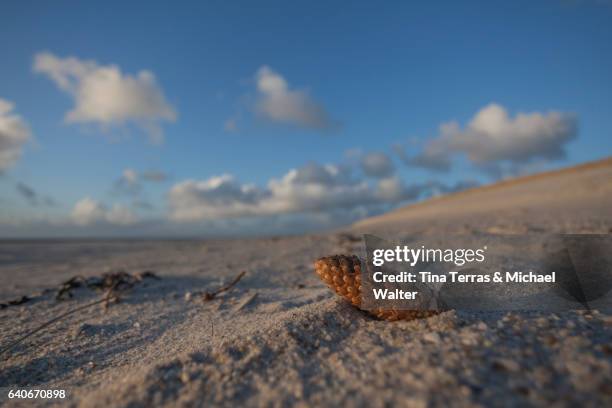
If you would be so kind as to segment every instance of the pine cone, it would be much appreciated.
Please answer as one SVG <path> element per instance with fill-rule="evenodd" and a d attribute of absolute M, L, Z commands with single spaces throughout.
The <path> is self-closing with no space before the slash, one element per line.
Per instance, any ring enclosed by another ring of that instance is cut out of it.
<path fill-rule="evenodd" d="M 341 296 L 355 306 L 361 309 L 361 260 L 356 256 L 334 255 L 318 259 L 314 264 L 317 275 L 337 294 Z M 372 311 L 366 311 L 380 319 L 391 321 L 402 320 L 410 320 L 429 317 L 439 313 L 435 311 L 423 310 L 408 310 L 379 309 Z"/>

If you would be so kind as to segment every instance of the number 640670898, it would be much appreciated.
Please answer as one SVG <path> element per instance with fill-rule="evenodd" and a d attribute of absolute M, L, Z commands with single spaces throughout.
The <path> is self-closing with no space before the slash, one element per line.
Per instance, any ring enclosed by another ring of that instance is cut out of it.
<path fill-rule="evenodd" d="M 50 390 L 32 389 L 28 390 L 24 389 L 19 390 L 10 390 L 8 393 L 8 398 L 11 399 L 17 398 L 18 399 L 60 399 L 66 398 L 66 390 Z"/>

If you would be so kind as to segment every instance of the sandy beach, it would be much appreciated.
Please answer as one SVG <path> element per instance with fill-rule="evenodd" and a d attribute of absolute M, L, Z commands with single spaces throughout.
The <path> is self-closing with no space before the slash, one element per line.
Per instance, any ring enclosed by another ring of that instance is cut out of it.
<path fill-rule="evenodd" d="M 612 224 L 612 159 L 565 170 L 516 180 L 433 199 L 363 221 L 339 231 L 303 236 L 216 240 L 179 240 L 5 241 L 0 244 L 0 303 L 30 296 L 29 302 L 0 309 L 0 344 L 2 348 L 39 325 L 70 310 L 101 298 L 104 293 L 85 287 L 73 288 L 71 299 L 55 300 L 58 287 L 73 276 L 92 277 L 119 270 L 133 274 L 151 271 L 161 279 L 144 278 L 105 308 L 102 303 L 72 314 L 26 339 L 0 359 L 0 387 L 4 404 L 26 406 L 52 404 L 71 406 L 376 406 L 610 406 L 612 402 L 612 316 L 598 311 L 561 313 L 448 311 L 427 319 L 395 322 L 378 321 L 343 302 L 324 285 L 313 272 L 313 260 L 329 254 L 363 254 L 362 233 L 406 239 L 430 235 L 465 234 L 611 233 Z M 8 389 L 66 389 L 66 400 L 6 401 Z M 247 272 L 235 287 L 206 302 L 203 294 L 227 284 L 243 270 Z"/>

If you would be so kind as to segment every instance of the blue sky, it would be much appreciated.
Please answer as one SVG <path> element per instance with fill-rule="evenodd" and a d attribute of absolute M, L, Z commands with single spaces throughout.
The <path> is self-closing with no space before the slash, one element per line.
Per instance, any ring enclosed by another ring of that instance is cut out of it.
<path fill-rule="evenodd" d="M 293 232 L 331 227 L 422 198 L 505 177 L 607 157 L 612 153 L 612 52 L 612 3 L 585 1 L 277 2 L 106 2 L 96 5 L 79 2 L 4 2 L 0 16 L 2 60 L 0 70 L 0 128 L 0 158 L 0 236 L 121 235 L 200 235 Z"/>

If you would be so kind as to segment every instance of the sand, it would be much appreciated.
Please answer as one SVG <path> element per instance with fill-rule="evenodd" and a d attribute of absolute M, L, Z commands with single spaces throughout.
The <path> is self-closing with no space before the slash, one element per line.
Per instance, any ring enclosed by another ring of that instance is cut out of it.
<path fill-rule="evenodd" d="M 577 233 L 610 233 L 612 229 L 612 159 L 594 164 L 464 192 L 397 210 L 332 233 L 276 238 L 186 241 L 6 241 L 0 244 L 0 302 L 38 293 L 32 301 L 0 310 L 0 347 L 61 313 L 100 298 L 102 294 L 86 288 L 75 289 L 73 299 L 56 301 L 51 290 L 73 275 L 94 276 L 120 269 L 133 273 L 153 270 L 161 279 L 145 279 L 107 308 L 97 305 L 66 318 L 31 337 L 0 358 L 0 400 L 10 405 L 131 406 L 241 406 L 332 405 L 355 406 L 496 406 L 551 405 L 610 406 L 612 402 L 612 317 L 607 313 L 570 311 L 561 313 L 449 311 L 424 320 L 391 323 L 376 320 L 340 300 L 314 275 L 312 264 L 317 257 L 337 253 L 362 253 L 361 232 L 403 239 L 434 235 L 568 232 Z M 64 389 L 69 396 L 64 400 L 6 401 L 7 390 L 20 388 Z M 210 301 L 204 301 L 201 293 L 222 286 L 243 270 L 248 273 L 233 289 Z"/>

